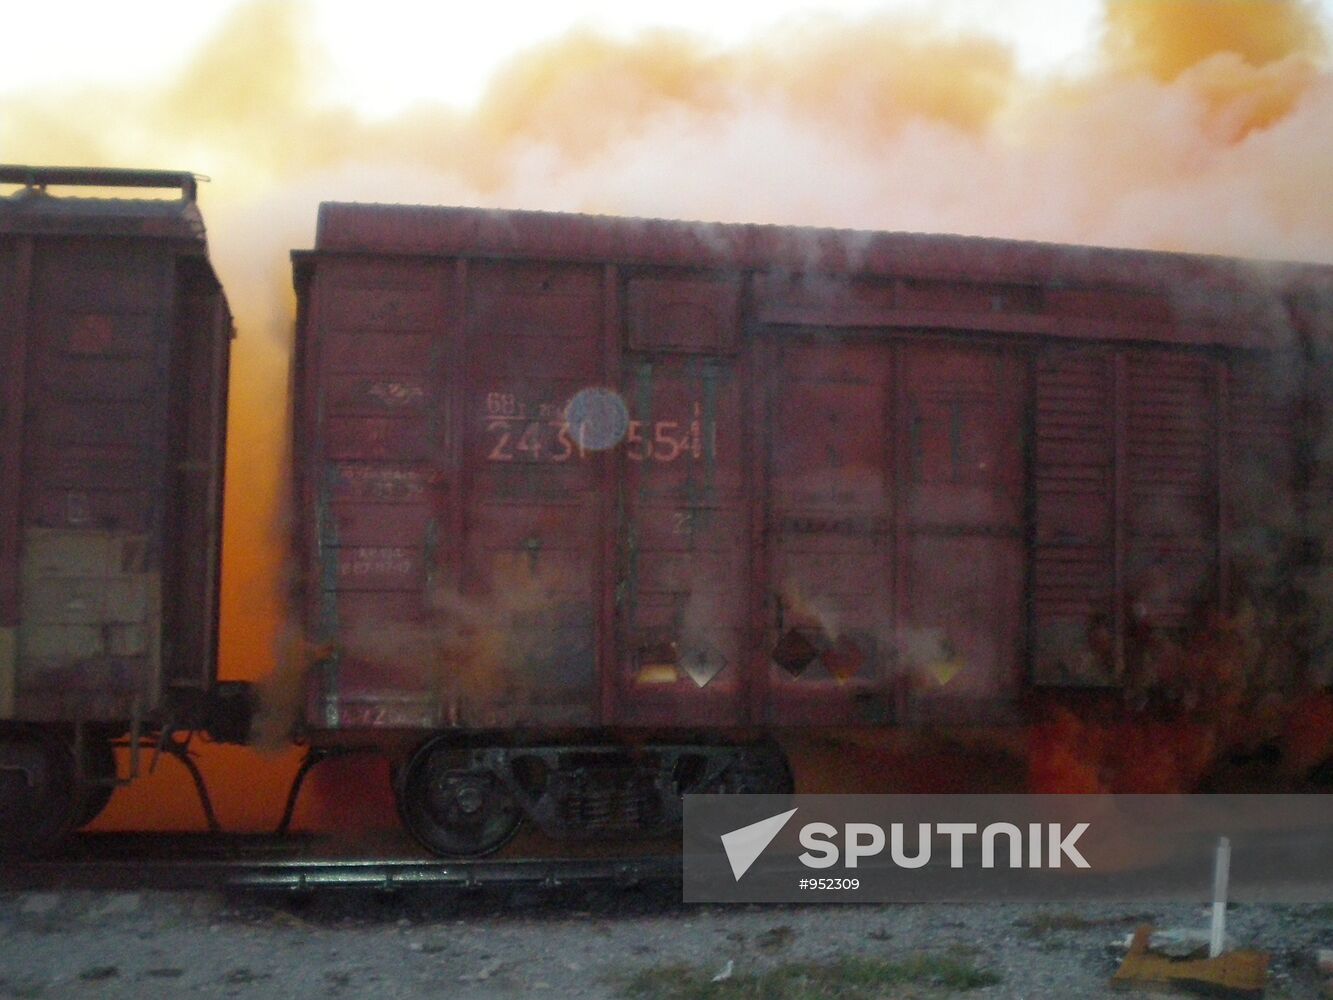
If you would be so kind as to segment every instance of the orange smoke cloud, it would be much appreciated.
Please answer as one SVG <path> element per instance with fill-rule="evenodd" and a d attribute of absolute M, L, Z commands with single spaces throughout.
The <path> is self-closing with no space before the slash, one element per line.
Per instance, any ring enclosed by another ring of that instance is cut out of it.
<path fill-rule="evenodd" d="M 319 100 L 324 62 L 306 40 L 304 7 L 279 0 L 258 0 L 238 9 L 179 75 L 150 90 L 104 89 L 0 97 L 0 147 L 8 161 L 193 168 L 215 177 L 202 196 L 215 258 L 238 318 L 229 449 L 222 660 L 225 677 L 258 679 L 272 673 L 284 634 L 287 357 L 292 319 L 286 250 L 310 244 L 319 199 L 449 203 L 959 233 L 1333 261 L 1333 146 L 1333 82 L 1326 62 L 1328 31 L 1311 3 L 1276 0 L 1107 0 L 1102 59 L 1081 76 L 1026 77 L 1004 45 L 983 37 L 959 37 L 893 16 L 796 22 L 728 50 L 680 33 L 654 32 L 623 42 L 580 31 L 516 57 L 471 111 L 423 105 L 388 121 L 370 121 Z M 202 759 L 227 824 L 260 828 L 275 821 L 296 757 L 207 749 Z M 167 762 L 152 779 L 116 795 L 106 825 L 198 824 L 198 813 Z M 1100 777 L 1059 755 L 1075 786 L 1097 787 Z"/>
<path fill-rule="evenodd" d="M 754 51 L 741 60 L 740 78 L 756 90 L 776 95 L 786 106 L 816 122 L 833 122 L 846 138 L 874 140 L 899 133 L 909 122 L 924 120 L 975 133 L 990 123 L 1011 97 L 1019 80 L 1012 53 L 1000 43 L 980 37 L 955 38 L 942 35 L 928 24 L 892 19 L 873 20 L 853 27 L 832 18 L 791 27 L 760 40 Z"/>
<path fill-rule="evenodd" d="M 655 32 L 630 42 L 616 42 L 580 30 L 559 41 L 538 48 L 513 61 L 494 79 L 475 114 L 474 126 L 490 151 L 512 143 L 537 144 L 548 143 L 565 154 L 583 158 L 595 155 L 647 122 L 676 110 L 695 115 L 723 112 L 730 104 L 729 75 L 725 59 L 704 53 L 691 38 L 677 33 Z"/>
<path fill-rule="evenodd" d="M 1218 55 L 1235 56 L 1251 67 L 1261 67 L 1297 55 L 1314 61 L 1327 54 L 1327 42 L 1317 8 L 1304 0 L 1107 0 L 1105 8 L 1105 48 L 1117 67 L 1149 74 L 1161 81 L 1171 81 L 1190 68 Z"/>
<path fill-rule="evenodd" d="M 1221 143 L 1236 143 L 1254 130 L 1271 127 L 1287 116 L 1317 80 L 1328 46 L 1316 8 L 1302 0 L 1108 0 L 1105 15 L 1104 51 L 1111 67 L 1120 73 L 1145 74 L 1162 83 L 1175 82 L 1194 94 L 1206 109 L 1208 133 Z"/>
<path fill-rule="evenodd" d="M 232 235 L 233 218 L 267 200 L 288 206 L 287 219 L 267 233 L 247 232 L 271 263 L 284 239 L 308 242 L 311 209 L 319 197 L 444 201 L 540 208 L 921 230 L 1327 259 L 1333 212 L 1317 194 L 1330 155 L 1317 138 L 1333 130 L 1326 29 L 1312 5 L 1278 0 L 1109 0 L 1101 62 L 1079 77 L 1026 78 L 1005 46 L 988 38 L 950 35 L 921 22 L 883 15 L 853 22 L 826 17 L 791 23 L 724 51 L 680 32 L 651 32 L 624 42 L 580 31 L 515 57 L 469 112 L 424 105 L 388 121 L 369 121 L 318 100 L 323 60 L 305 39 L 303 7 L 277 0 L 259 0 L 239 9 L 180 75 L 152 93 L 102 91 L 1 100 L 0 143 L 28 160 L 114 163 L 177 162 L 196 164 L 218 179 L 204 196 L 223 267 L 256 251 Z"/>

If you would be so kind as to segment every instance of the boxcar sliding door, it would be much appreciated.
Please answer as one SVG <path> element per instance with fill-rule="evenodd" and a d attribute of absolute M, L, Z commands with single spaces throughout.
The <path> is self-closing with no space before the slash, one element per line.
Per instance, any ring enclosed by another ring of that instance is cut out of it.
<path fill-rule="evenodd" d="M 952 704 L 965 712 L 1007 701 L 1017 682 L 1024 571 L 1024 369 L 1017 357 L 995 350 L 957 345 L 826 338 L 773 343 L 770 347 L 767 540 L 770 625 L 767 647 L 765 715 L 775 724 L 902 722 L 934 705 Z"/>
<path fill-rule="evenodd" d="M 767 675 L 770 719 L 778 725 L 885 720 L 884 686 L 892 671 L 895 582 L 893 544 L 895 441 L 891 431 L 893 415 L 894 351 L 888 343 L 819 340 L 776 344 L 770 354 L 768 414 L 768 527 L 770 637 Z"/>
<path fill-rule="evenodd" d="M 743 722 L 748 685 L 747 628 L 750 613 L 749 566 L 750 539 L 744 365 L 738 354 L 739 282 L 727 275 L 632 276 L 626 284 L 629 336 L 621 374 L 627 425 L 619 460 L 616 528 L 617 574 L 615 596 L 619 657 L 614 690 L 615 720 L 634 724 L 728 726 Z"/>
<path fill-rule="evenodd" d="M 947 704 L 950 713 L 988 712 L 1010 701 L 1020 681 L 1025 566 L 1024 523 L 1024 441 L 1026 370 L 1016 356 L 996 350 L 923 345 L 905 347 L 901 353 L 899 439 L 903 444 L 901 531 L 901 618 L 898 633 L 898 669 L 918 708 Z"/>

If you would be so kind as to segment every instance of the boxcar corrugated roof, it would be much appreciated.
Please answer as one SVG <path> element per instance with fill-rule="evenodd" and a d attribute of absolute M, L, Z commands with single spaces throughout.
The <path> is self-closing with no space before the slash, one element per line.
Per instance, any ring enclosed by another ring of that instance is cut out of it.
<path fill-rule="evenodd" d="M 320 205 L 316 251 L 445 255 L 485 255 L 770 270 L 784 270 L 1037 284 L 1120 285 L 1146 290 L 1186 285 L 1258 290 L 1333 289 L 1333 266 L 964 236 L 767 225 L 713 223 L 529 211 L 333 202 Z"/>
<path fill-rule="evenodd" d="M 206 233 L 202 218 L 195 202 L 183 199 L 149 199 L 57 197 L 32 189 L 23 189 L 12 195 L 0 198 L 0 234 L 127 236 L 205 241 Z"/>

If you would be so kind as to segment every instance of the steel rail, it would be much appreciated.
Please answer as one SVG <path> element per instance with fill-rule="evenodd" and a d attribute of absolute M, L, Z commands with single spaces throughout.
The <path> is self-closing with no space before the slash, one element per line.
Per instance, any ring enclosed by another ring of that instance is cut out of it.
<path fill-rule="evenodd" d="M 680 882 L 680 857 L 656 854 L 642 857 L 485 859 L 379 858 L 311 856 L 309 843 L 284 844 L 269 838 L 200 838 L 165 838 L 155 846 L 152 838 L 142 838 L 145 850 L 134 852 L 135 839 L 86 839 L 81 849 L 42 859 L 0 861 L 0 891 L 101 890 L 283 890 L 300 893 L 331 889 L 372 889 L 386 892 L 425 887 L 464 889 L 526 887 L 554 887 L 597 884 L 627 887 L 649 882 Z M 163 856 L 161 851 L 175 844 L 180 848 L 176 856 Z"/>

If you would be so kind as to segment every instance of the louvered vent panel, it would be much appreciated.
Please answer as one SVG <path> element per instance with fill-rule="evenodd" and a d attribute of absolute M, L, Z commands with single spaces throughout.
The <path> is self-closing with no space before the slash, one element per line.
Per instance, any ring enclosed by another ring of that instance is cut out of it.
<path fill-rule="evenodd" d="M 1294 372 L 1282 361 L 1234 360 L 1229 364 L 1227 384 L 1226 449 L 1227 534 L 1224 540 L 1226 555 L 1239 585 L 1265 582 L 1282 542 L 1298 529 L 1293 488 L 1293 451 L 1297 414 L 1290 400 L 1295 397 Z"/>
<path fill-rule="evenodd" d="M 1215 437 L 1213 363 L 1204 357 L 1138 351 L 1126 356 L 1126 545 L 1125 586 L 1137 614 L 1156 627 L 1182 627 L 1195 604 L 1212 584 L 1216 555 Z"/>
<path fill-rule="evenodd" d="M 1228 445 L 1232 467 L 1236 472 L 1263 471 L 1265 487 L 1290 488 L 1292 435 L 1296 415 L 1289 399 L 1295 395 L 1295 387 L 1287 384 L 1288 375 L 1277 367 L 1277 362 L 1270 364 L 1257 361 L 1232 361 L 1228 368 Z"/>
<path fill-rule="evenodd" d="M 1035 482 L 1038 526 L 1033 589 L 1035 638 L 1034 681 L 1045 684 L 1100 684 L 1109 682 L 1111 665 L 1098 647 L 1097 632 L 1109 626 L 1114 588 L 1113 566 L 1114 404 L 1112 359 L 1108 352 L 1052 352 L 1043 356 L 1037 366 Z"/>

